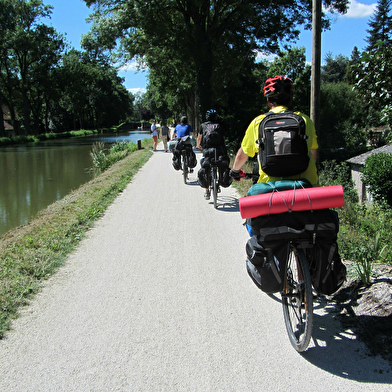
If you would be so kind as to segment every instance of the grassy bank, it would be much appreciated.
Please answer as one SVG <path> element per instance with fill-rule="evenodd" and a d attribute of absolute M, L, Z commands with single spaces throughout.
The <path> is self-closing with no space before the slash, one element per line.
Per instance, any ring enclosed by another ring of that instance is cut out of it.
<path fill-rule="evenodd" d="M 143 142 L 144 149 L 133 152 L 123 159 L 113 165 L 99 176 L 39 213 L 36 218 L 26 225 L 10 231 L 0 238 L 0 338 L 3 338 L 5 333 L 9 328 L 11 320 L 17 316 L 19 308 L 28 303 L 32 296 L 41 286 L 43 281 L 53 275 L 65 261 L 70 252 L 74 250 L 86 232 L 103 213 L 116 197 L 127 185 L 139 169 L 152 155 L 151 149 L 152 143 L 150 139 Z"/>
<path fill-rule="evenodd" d="M 98 133 L 97 129 L 93 131 L 91 130 L 80 130 L 78 131 L 73 131 L 58 133 L 49 133 L 37 135 L 20 136 L 6 137 L 0 137 L 0 146 L 16 144 L 34 143 L 47 140 L 60 139 L 75 137 L 90 136 Z"/>
<path fill-rule="evenodd" d="M 75 137 L 91 136 L 100 133 L 114 133 L 120 132 L 121 128 L 123 124 L 109 128 L 105 128 L 98 130 L 79 130 L 60 132 L 43 133 L 38 135 L 23 135 L 7 137 L 0 137 L 0 146 L 12 145 L 13 144 L 36 143 L 42 141 L 57 139 L 61 139 Z"/>

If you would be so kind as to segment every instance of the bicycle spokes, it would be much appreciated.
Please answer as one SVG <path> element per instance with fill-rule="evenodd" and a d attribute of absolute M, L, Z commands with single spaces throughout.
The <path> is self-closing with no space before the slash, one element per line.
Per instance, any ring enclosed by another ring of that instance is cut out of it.
<path fill-rule="evenodd" d="M 296 350 L 301 352 L 307 349 L 311 336 L 313 321 L 313 311 L 312 290 L 309 270 L 307 261 L 303 252 L 300 252 L 292 246 L 287 265 L 286 275 L 284 287 L 282 294 L 282 303 L 286 327 L 291 343 Z"/>

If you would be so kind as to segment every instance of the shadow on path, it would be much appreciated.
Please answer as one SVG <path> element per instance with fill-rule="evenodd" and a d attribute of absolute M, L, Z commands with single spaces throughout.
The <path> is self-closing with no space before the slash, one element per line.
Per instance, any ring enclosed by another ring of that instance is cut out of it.
<path fill-rule="evenodd" d="M 390 384 L 392 380 L 391 374 L 392 370 L 391 364 L 386 361 L 380 369 L 380 361 L 370 354 L 359 337 L 350 329 L 345 327 L 340 321 L 338 317 L 339 310 L 335 301 L 328 301 L 324 296 L 314 301 L 314 321 L 312 339 L 314 346 L 309 348 L 306 352 L 302 354 L 305 359 L 322 369 L 343 378 L 354 380 L 360 382 L 370 382 L 375 383 Z"/>

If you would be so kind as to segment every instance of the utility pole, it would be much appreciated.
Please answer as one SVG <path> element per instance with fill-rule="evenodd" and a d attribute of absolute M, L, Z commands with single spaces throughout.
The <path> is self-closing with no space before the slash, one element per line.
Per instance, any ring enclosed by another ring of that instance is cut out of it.
<path fill-rule="evenodd" d="M 311 81 L 311 105 L 310 116 L 314 123 L 318 136 L 320 133 L 320 95 L 321 61 L 321 8 L 322 0 L 313 0 L 312 11 L 312 58 Z"/>

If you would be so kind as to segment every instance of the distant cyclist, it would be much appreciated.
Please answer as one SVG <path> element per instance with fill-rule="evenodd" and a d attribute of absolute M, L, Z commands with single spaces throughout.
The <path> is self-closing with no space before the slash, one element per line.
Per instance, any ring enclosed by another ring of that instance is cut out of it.
<path fill-rule="evenodd" d="M 182 116 L 180 122 L 175 128 L 173 137 L 182 138 L 186 136 L 190 136 L 194 134 L 194 131 L 191 125 L 188 124 L 188 119 L 186 116 Z"/>
<path fill-rule="evenodd" d="M 204 196 L 206 200 L 210 200 L 210 188 L 209 190 L 211 167 L 210 165 L 211 159 L 215 159 L 215 148 L 216 150 L 216 158 L 220 161 L 219 179 L 219 183 L 225 187 L 223 177 L 226 174 L 229 181 L 228 171 L 229 159 L 227 155 L 227 149 L 225 143 L 223 127 L 221 125 L 218 120 L 218 113 L 214 108 L 206 111 L 206 121 L 201 124 L 198 131 L 197 143 L 196 147 L 203 152 L 203 157 L 201 161 L 201 168 L 198 174 L 198 181 L 201 187 L 205 188 L 205 192 Z"/>
<path fill-rule="evenodd" d="M 186 116 L 182 116 L 180 120 L 180 124 L 175 127 L 173 134 L 173 138 L 175 138 L 179 141 L 182 140 L 182 143 L 191 145 L 191 137 L 194 133 L 192 126 L 188 124 L 188 119 Z M 176 167 L 181 167 L 181 155 L 179 150 L 176 147 L 173 151 L 174 156 L 173 157 L 173 161 L 174 161 L 173 165 Z M 189 153 L 188 159 L 189 158 L 188 162 L 192 162 L 195 160 L 194 153 L 190 148 Z M 193 172 L 193 167 L 190 167 L 190 172 Z"/>

